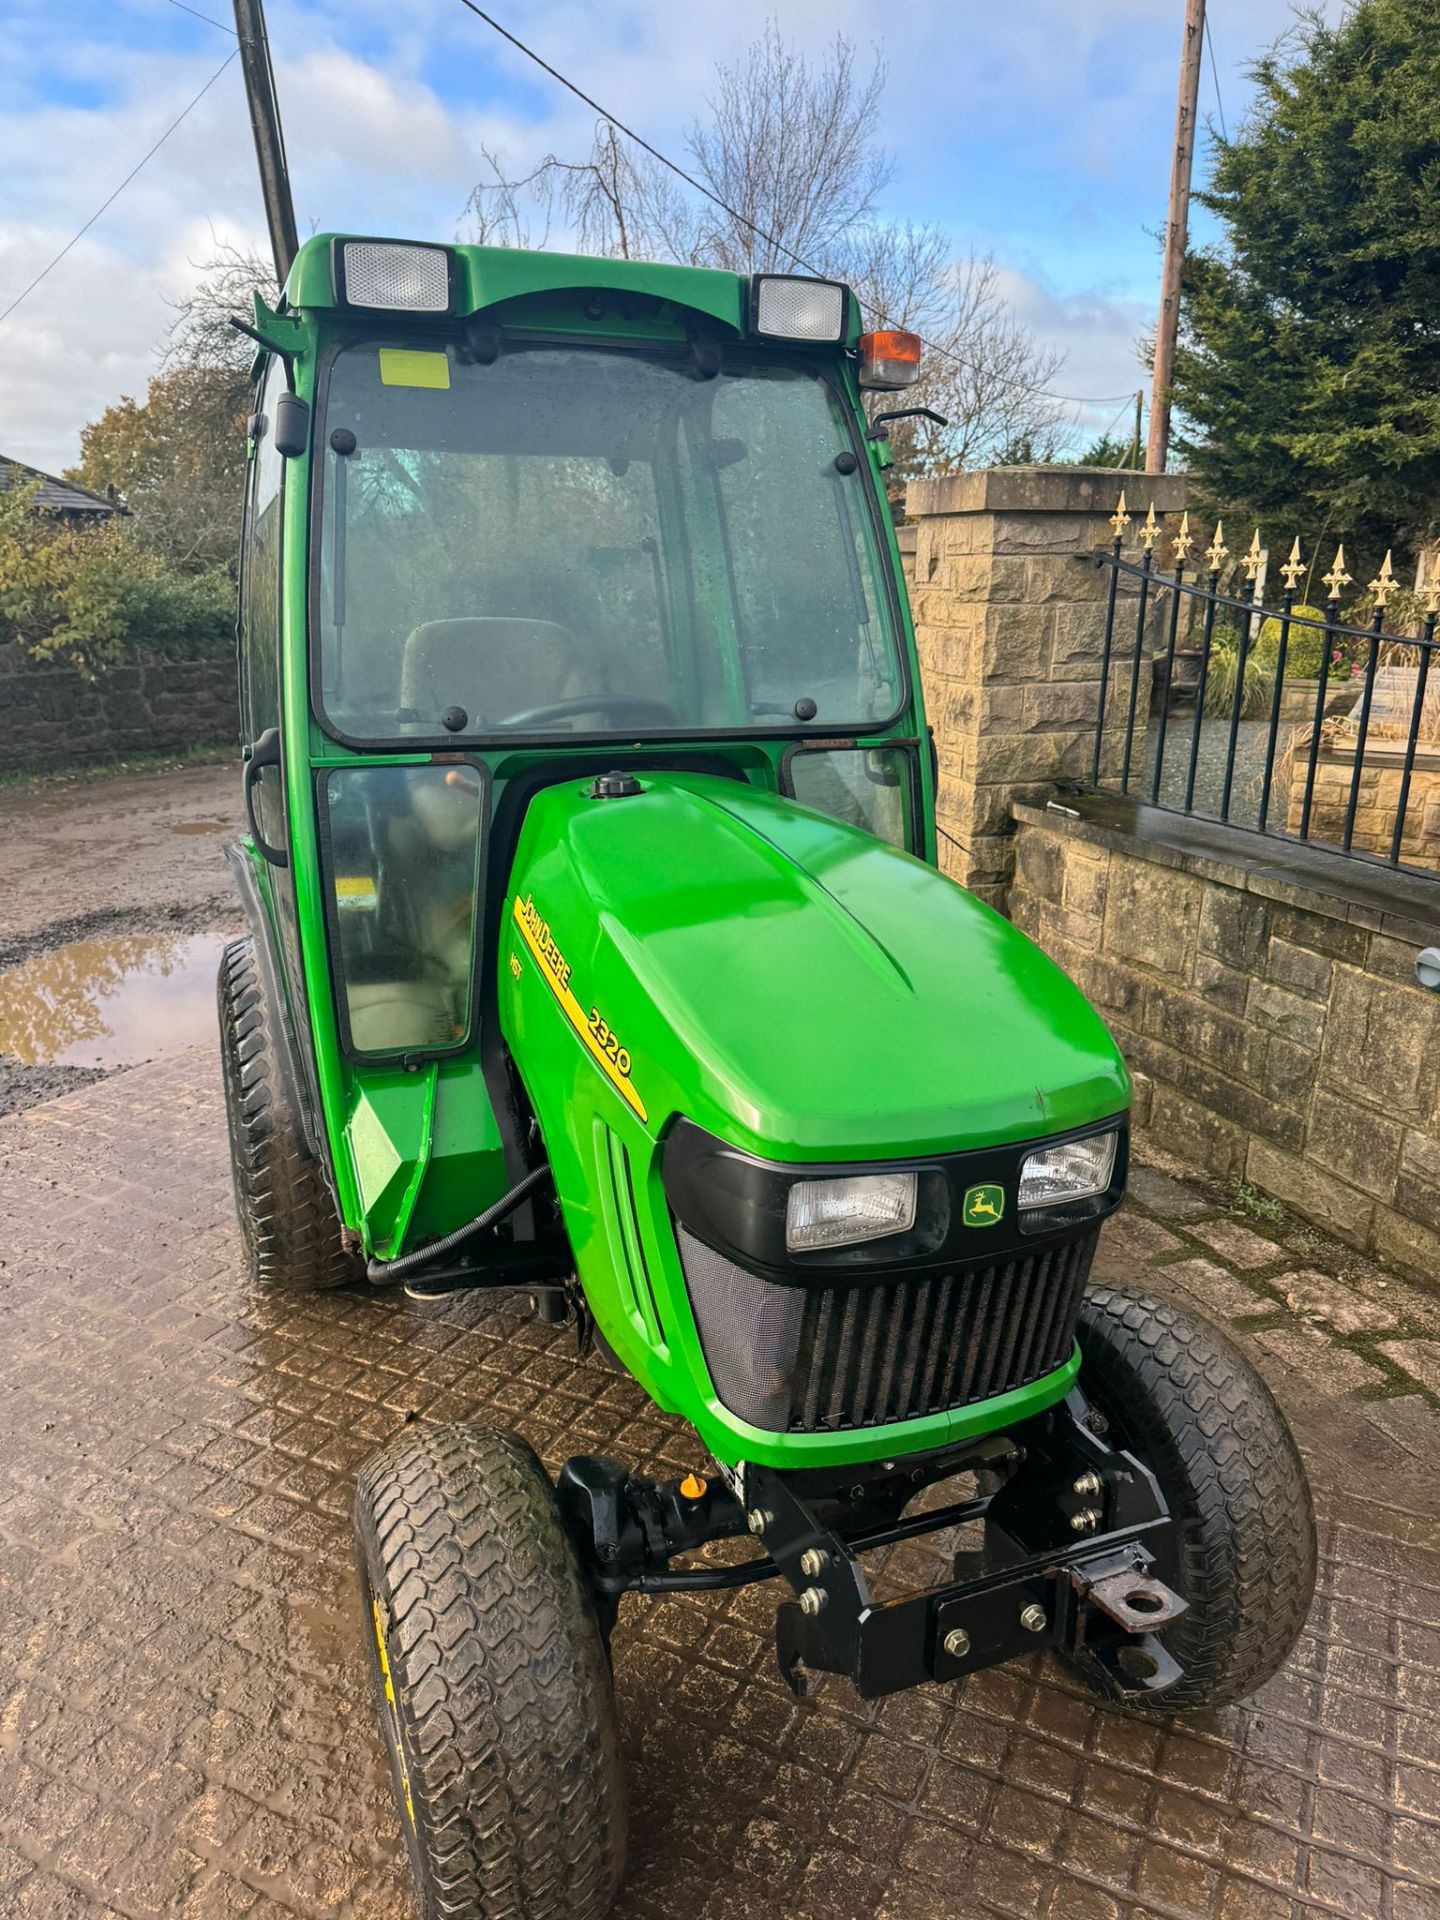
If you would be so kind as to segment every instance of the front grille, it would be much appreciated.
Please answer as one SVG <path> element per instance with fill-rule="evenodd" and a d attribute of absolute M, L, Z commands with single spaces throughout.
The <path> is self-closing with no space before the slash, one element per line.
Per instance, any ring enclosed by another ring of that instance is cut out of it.
<path fill-rule="evenodd" d="M 1070 1353 L 1078 1311 L 1097 1237 L 1093 1232 L 1077 1240 L 984 1268 L 914 1277 L 869 1287 L 807 1291 L 792 1392 L 792 1428 L 805 1431 L 881 1424 L 952 1409 L 1020 1387 L 1061 1365 Z"/>
<path fill-rule="evenodd" d="M 1070 1355 L 1078 1312 L 1098 1237 L 1098 1228 L 1067 1241 L 989 1265 L 913 1275 L 862 1285 L 787 1287 L 751 1275 L 680 1231 L 682 1258 L 709 1371 L 722 1401 L 742 1418 L 771 1431 L 832 1431 L 903 1421 L 968 1405 L 1026 1385 L 1059 1367 Z"/>

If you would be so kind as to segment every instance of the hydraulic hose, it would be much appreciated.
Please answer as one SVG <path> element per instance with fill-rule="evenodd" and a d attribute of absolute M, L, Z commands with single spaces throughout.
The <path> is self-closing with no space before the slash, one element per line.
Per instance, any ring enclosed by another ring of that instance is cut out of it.
<path fill-rule="evenodd" d="M 384 1283 L 400 1279 L 450 1253 L 512 1212 L 551 1172 L 547 1162 L 527 1174 L 503 1196 L 473 1220 L 439 1240 L 401 1257 L 389 1260 L 371 1259 L 367 1267 L 367 1277 L 372 1282 Z"/>

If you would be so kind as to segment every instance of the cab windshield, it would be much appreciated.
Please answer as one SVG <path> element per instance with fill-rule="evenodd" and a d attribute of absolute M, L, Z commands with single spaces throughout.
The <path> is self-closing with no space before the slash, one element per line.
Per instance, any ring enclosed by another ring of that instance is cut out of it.
<path fill-rule="evenodd" d="M 796 363 L 734 365 L 705 380 L 685 357 L 597 348 L 510 346 L 488 367 L 448 353 L 363 344 L 341 350 L 331 366 L 323 440 L 324 475 L 319 584 L 319 711 L 335 733 L 358 743 L 543 735 L 622 736 L 746 730 L 856 732 L 886 725 L 901 707 L 903 682 L 868 486 L 839 397 L 819 375 Z"/>

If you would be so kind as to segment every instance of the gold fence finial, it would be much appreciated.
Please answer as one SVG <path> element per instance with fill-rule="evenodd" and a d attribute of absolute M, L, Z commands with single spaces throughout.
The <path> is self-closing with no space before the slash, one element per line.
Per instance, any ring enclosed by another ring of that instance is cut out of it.
<path fill-rule="evenodd" d="M 1295 537 L 1288 560 L 1279 570 L 1288 592 L 1294 593 L 1301 575 L 1305 570 L 1305 564 L 1302 559 L 1299 537 Z"/>
<path fill-rule="evenodd" d="M 1258 525 L 1254 531 L 1251 544 L 1242 560 L 1246 581 L 1255 583 L 1263 561 Z"/>
<path fill-rule="evenodd" d="M 1426 614 L 1432 616 L 1440 614 L 1440 543 L 1430 554 L 1430 563 L 1425 585 L 1419 590 Z"/>
<path fill-rule="evenodd" d="M 1218 572 L 1228 552 L 1223 542 L 1223 522 L 1217 519 L 1213 542 L 1204 550 L 1212 572 Z"/>
<path fill-rule="evenodd" d="M 1162 535 L 1162 529 L 1156 517 L 1152 500 L 1148 508 L 1146 517 L 1139 534 L 1140 543 L 1148 554 Z"/>
<path fill-rule="evenodd" d="M 1109 518 L 1109 523 L 1112 527 L 1117 541 L 1123 537 L 1125 527 L 1129 524 L 1131 517 L 1126 508 L 1125 494 L 1122 489 L 1115 511 Z"/>
<path fill-rule="evenodd" d="M 1331 571 L 1321 577 L 1329 590 L 1328 597 L 1331 601 L 1338 601 L 1345 586 L 1351 583 L 1352 577 L 1345 569 L 1343 543 L 1339 543 Z"/>
<path fill-rule="evenodd" d="M 1387 549 L 1378 574 L 1368 585 L 1368 590 L 1373 597 L 1375 607 L 1382 610 L 1386 604 L 1388 595 L 1395 585 L 1392 563 L 1392 552 Z"/>
<path fill-rule="evenodd" d="M 1173 541 L 1173 558 L 1178 569 L 1183 567 L 1194 544 L 1194 539 L 1189 530 L 1188 519 L 1188 511 L 1183 511 L 1178 531 Z"/>

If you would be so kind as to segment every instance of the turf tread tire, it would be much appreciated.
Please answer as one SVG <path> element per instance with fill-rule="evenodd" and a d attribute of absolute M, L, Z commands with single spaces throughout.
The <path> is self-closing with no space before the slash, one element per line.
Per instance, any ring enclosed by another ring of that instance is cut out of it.
<path fill-rule="evenodd" d="M 365 1465 L 357 1487 L 355 1519 L 365 1605 L 379 1604 L 414 1817 L 408 1819 L 394 1752 L 391 1759 L 423 1920 L 597 1920 L 611 1908 L 624 1871 L 626 1814 L 610 1668 L 594 1609 L 546 1473 L 530 1446 L 512 1433 L 443 1425 L 406 1434 Z M 372 1679 L 385 1717 L 384 1678 L 368 1617 Z"/>
<path fill-rule="evenodd" d="M 1082 1388 L 1115 1421 L 1124 1440 L 1154 1472 L 1179 1527 L 1178 1580 L 1190 1611 L 1158 1637 L 1183 1668 L 1185 1677 L 1169 1690 L 1127 1703 L 1143 1713 L 1217 1708 L 1251 1695 L 1279 1669 L 1298 1638 L 1309 1610 L 1316 1578 L 1316 1534 L 1309 1486 L 1292 1434 L 1271 1392 L 1239 1347 L 1209 1321 L 1168 1299 L 1134 1288 L 1108 1282 L 1089 1289 L 1079 1319 Z"/>
<path fill-rule="evenodd" d="M 261 981 L 252 938 L 246 937 L 227 944 L 218 967 L 217 998 L 225 1104 L 236 1209 L 248 1271 L 255 1284 L 276 1290 L 309 1291 L 336 1288 L 364 1277 L 361 1262 L 343 1248 L 338 1213 L 319 1166 L 307 1147 L 278 1070 L 278 1051 L 285 1043 Z"/>

